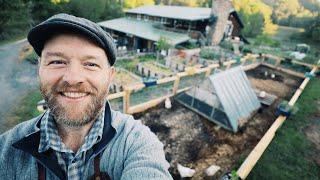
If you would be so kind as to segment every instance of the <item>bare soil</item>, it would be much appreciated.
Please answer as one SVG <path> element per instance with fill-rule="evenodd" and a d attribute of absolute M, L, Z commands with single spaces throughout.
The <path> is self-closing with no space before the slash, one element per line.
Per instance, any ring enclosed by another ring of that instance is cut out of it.
<path fill-rule="evenodd" d="M 238 168 L 242 160 L 246 157 L 261 138 L 276 118 L 275 113 L 276 105 L 284 99 L 288 101 L 301 81 L 299 78 L 294 77 L 275 71 L 263 66 L 261 66 L 247 72 L 248 77 L 251 82 L 253 87 L 260 89 L 278 96 L 279 98 L 274 104 L 269 107 L 263 107 L 252 118 L 247 124 L 236 133 L 231 132 L 223 129 L 192 111 L 179 104 L 173 100 L 171 109 L 164 109 L 164 103 L 144 113 L 135 114 L 135 118 L 140 120 L 149 127 L 157 135 L 164 146 L 166 157 L 171 166 L 170 172 L 175 179 L 181 179 L 177 169 L 177 162 L 187 167 L 195 169 L 196 173 L 192 179 L 219 179 L 224 173 Z M 218 165 L 222 169 L 212 178 L 205 177 L 204 170 L 212 165 Z M 276 78 L 270 78 L 263 76 L 266 70 L 276 74 Z"/>

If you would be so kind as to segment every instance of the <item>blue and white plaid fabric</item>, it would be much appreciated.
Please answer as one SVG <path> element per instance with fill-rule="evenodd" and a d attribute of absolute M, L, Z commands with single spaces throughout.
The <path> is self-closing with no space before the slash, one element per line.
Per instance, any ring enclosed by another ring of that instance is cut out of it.
<path fill-rule="evenodd" d="M 50 115 L 50 111 L 47 111 L 44 117 L 41 122 L 40 129 L 40 135 L 41 133 L 39 148 L 38 150 L 40 153 L 46 151 L 50 148 L 54 150 L 59 164 L 66 173 L 67 173 L 68 179 L 77 180 L 83 179 L 82 176 L 84 169 L 85 165 L 85 161 L 86 151 L 90 149 L 93 145 L 97 143 L 101 140 L 103 131 L 104 123 L 104 110 L 102 113 L 93 125 L 90 131 L 85 138 L 84 144 L 82 145 L 76 153 L 74 152 L 63 143 L 58 133 L 57 129 L 56 124 L 52 115 Z"/>

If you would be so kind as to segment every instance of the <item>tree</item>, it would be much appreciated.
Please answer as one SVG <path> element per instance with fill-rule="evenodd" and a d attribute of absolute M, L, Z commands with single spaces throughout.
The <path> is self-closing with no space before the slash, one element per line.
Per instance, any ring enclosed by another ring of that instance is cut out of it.
<path fill-rule="evenodd" d="M 261 34 L 262 34 L 264 25 L 264 18 L 262 14 L 258 12 L 257 13 L 249 14 L 244 13 L 243 10 L 240 10 L 239 13 L 240 16 L 243 21 L 244 25 L 244 29 L 242 30 L 242 34 L 247 37 L 255 37 Z"/>
<path fill-rule="evenodd" d="M 122 9 L 122 1 L 121 1 L 117 3 L 116 0 L 107 0 L 107 2 L 105 6 L 104 10 L 100 18 L 100 20 L 107 20 L 116 18 L 120 17 L 124 15 L 124 13 Z"/>
<path fill-rule="evenodd" d="M 28 2 L 23 0 L 0 0 L 0 40 L 8 39 L 9 37 L 18 35 L 19 34 L 24 33 L 29 27 L 30 26 L 28 8 Z"/>
<path fill-rule="evenodd" d="M 29 0 L 29 8 L 32 25 L 35 25 L 56 14 L 62 12 L 69 13 L 71 12 L 64 10 L 66 9 L 70 9 L 65 7 L 69 0 L 40 0 L 42 1 L 36 0 Z"/>
<path fill-rule="evenodd" d="M 157 42 L 156 44 L 157 56 L 157 62 L 159 59 L 160 53 L 162 50 L 166 50 L 166 52 L 169 48 L 170 50 L 171 45 L 165 37 L 161 36 Z"/>
<path fill-rule="evenodd" d="M 242 10 L 243 14 L 249 15 L 253 15 L 259 13 L 263 15 L 263 24 L 264 22 L 263 29 L 263 33 L 266 34 L 273 34 L 276 32 L 277 28 L 277 26 L 276 25 L 272 23 L 271 14 L 272 16 L 272 7 L 269 6 L 264 3 L 260 0 L 232 0 L 234 6 L 237 11 L 238 11 Z"/>
<path fill-rule="evenodd" d="M 151 5 L 155 4 L 154 0 L 124 0 L 124 8 L 127 8 L 128 9 L 137 7 L 145 5 Z"/>
<path fill-rule="evenodd" d="M 305 35 L 315 41 L 320 43 L 320 13 L 314 20 L 311 25 L 306 28 L 306 30 Z"/>

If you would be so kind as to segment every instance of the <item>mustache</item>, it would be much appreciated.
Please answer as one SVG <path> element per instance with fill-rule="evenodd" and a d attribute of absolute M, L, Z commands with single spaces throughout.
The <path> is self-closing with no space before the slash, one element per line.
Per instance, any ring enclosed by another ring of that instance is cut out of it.
<path fill-rule="evenodd" d="M 76 92 L 92 94 L 96 93 L 97 91 L 94 87 L 92 88 L 89 87 L 82 84 L 83 83 L 77 83 L 79 84 L 72 85 L 65 81 L 64 81 L 60 83 L 54 86 L 53 85 L 52 92 L 56 93 L 67 92 Z"/>

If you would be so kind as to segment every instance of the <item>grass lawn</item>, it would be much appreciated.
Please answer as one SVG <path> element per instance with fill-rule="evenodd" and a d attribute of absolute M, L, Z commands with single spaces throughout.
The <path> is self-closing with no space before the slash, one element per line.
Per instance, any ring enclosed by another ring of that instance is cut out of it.
<path fill-rule="evenodd" d="M 282 126 L 277 132 L 275 137 L 263 155 L 249 175 L 247 179 L 275 179 L 279 180 L 302 179 L 309 179 L 315 180 L 320 179 L 320 167 L 316 163 L 316 159 L 320 161 L 320 148 L 316 149 L 316 144 L 309 139 L 306 134 L 307 129 L 312 126 L 316 126 L 316 130 L 318 137 L 320 134 L 320 111 L 319 107 L 320 101 L 320 78 L 314 78 L 309 83 L 296 104 L 299 109 L 297 113 L 284 122 Z"/>

